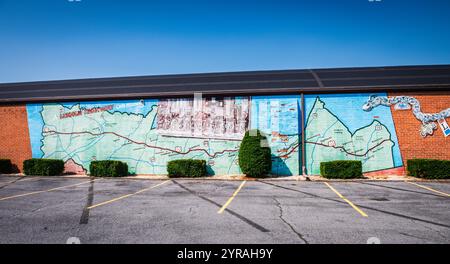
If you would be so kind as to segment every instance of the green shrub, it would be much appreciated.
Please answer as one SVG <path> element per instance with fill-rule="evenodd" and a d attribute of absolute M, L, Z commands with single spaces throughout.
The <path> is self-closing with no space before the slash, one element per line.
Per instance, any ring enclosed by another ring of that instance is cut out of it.
<path fill-rule="evenodd" d="M 239 165 L 243 173 L 251 177 L 262 177 L 270 173 L 272 164 L 271 155 L 271 149 L 262 144 L 267 144 L 267 137 L 258 130 L 254 131 L 247 131 L 245 134 L 240 146 L 239 153 L 238 157 Z"/>
<path fill-rule="evenodd" d="M 90 174 L 91 176 L 102 177 L 118 177 L 127 176 L 128 174 L 128 167 L 127 163 L 119 161 L 109 160 L 102 160 L 100 161 L 92 161 L 90 164 Z"/>
<path fill-rule="evenodd" d="M 45 176 L 49 176 L 62 175 L 64 171 L 64 161 L 55 159 L 28 159 L 23 162 L 23 169 L 25 174 L 28 175 Z"/>
<path fill-rule="evenodd" d="M 411 159 L 407 161 L 407 172 L 409 176 L 417 177 L 421 178 L 430 179 L 450 179 L 450 160 L 446 160 L 424 159 Z"/>
<path fill-rule="evenodd" d="M 320 172 L 323 177 L 331 179 L 343 179 L 362 178 L 362 165 L 361 161 L 339 160 L 338 161 L 320 162 Z"/>
<path fill-rule="evenodd" d="M 206 166 L 206 161 L 204 160 L 188 159 L 180 159 L 178 160 L 173 160 L 168 162 L 167 165 L 167 169 L 169 177 L 200 177 L 205 176 L 207 175 Z"/>
<path fill-rule="evenodd" d="M 7 159 L 0 159 L 0 173 L 7 174 L 12 173 L 12 165 L 11 160 Z"/>

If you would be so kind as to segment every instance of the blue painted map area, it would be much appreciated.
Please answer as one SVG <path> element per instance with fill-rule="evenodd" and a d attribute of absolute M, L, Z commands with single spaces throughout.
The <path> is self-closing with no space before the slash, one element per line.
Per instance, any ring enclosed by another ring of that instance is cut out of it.
<path fill-rule="evenodd" d="M 279 175 L 295 175 L 299 174 L 300 162 L 300 144 L 301 124 L 299 119 L 301 110 L 300 103 L 300 96 L 294 95 L 288 95 L 284 96 L 253 96 L 251 106 L 251 128 L 260 130 L 266 134 L 268 139 L 268 143 L 271 149 L 272 155 L 272 174 Z"/>
<path fill-rule="evenodd" d="M 257 128 L 270 135 L 274 131 L 284 135 L 297 135 L 301 134 L 301 126 L 299 117 L 300 101 L 300 96 L 287 95 L 283 96 L 252 96 L 251 121 L 251 128 Z"/>
<path fill-rule="evenodd" d="M 62 104 L 55 103 L 53 104 L 63 106 L 68 109 L 74 108 L 72 106 L 78 105 L 82 108 L 90 108 L 103 107 L 109 105 L 113 105 L 113 109 L 109 112 L 116 112 L 132 114 L 140 114 L 146 116 L 159 101 L 155 99 L 151 100 L 146 100 L 143 101 L 137 100 L 102 101 L 100 102 L 78 102 L 60 103 Z M 43 109 L 43 104 L 27 104 L 27 112 L 32 154 L 32 158 L 41 158 L 45 156 L 41 148 L 43 143 L 43 138 L 42 134 L 44 123 L 41 113 Z M 156 126 L 156 122 L 152 125 Z M 51 105 L 50 103 L 45 105 Z"/>
<path fill-rule="evenodd" d="M 28 120 L 33 157 L 59 159 L 76 165 L 76 171 L 82 169 L 89 173 L 89 166 L 92 160 L 118 160 L 127 162 L 130 174 L 166 174 L 167 161 L 177 159 L 186 159 L 193 158 L 206 160 L 208 171 L 211 175 L 218 174 L 239 174 L 240 170 L 237 161 L 237 155 L 240 141 L 216 138 L 200 137 L 166 136 L 159 133 L 157 128 L 158 108 L 158 100 L 126 100 L 123 101 L 83 102 L 61 103 L 31 104 L 27 105 Z"/>
<path fill-rule="evenodd" d="M 369 126 L 376 120 L 386 127 L 390 134 L 394 145 L 392 149 L 392 152 L 394 167 L 399 167 L 403 166 L 399 145 L 391 110 L 389 107 L 378 107 L 369 112 L 364 111 L 362 107 L 366 102 L 370 95 L 376 95 L 386 97 L 387 93 L 360 93 L 356 94 L 325 94 L 305 95 L 305 121 L 307 119 L 318 97 L 325 104 L 325 108 L 339 119 L 349 130 L 353 134 L 361 128 Z"/>

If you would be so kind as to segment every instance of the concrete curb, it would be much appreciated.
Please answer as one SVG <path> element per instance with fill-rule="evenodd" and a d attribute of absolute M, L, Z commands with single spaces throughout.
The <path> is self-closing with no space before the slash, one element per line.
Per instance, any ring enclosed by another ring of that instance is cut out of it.
<path fill-rule="evenodd" d="M 336 179 L 314 178 L 307 177 L 301 176 L 293 176 L 274 178 L 258 178 L 244 177 L 238 178 L 216 177 L 212 176 L 210 177 L 188 178 L 184 177 L 174 178 L 170 178 L 166 176 L 160 175 L 162 176 L 138 176 L 116 177 L 97 177 L 97 179 L 116 179 L 139 180 L 167 180 L 171 179 L 178 180 L 201 181 L 244 181 L 242 180 L 251 181 L 267 181 L 271 182 L 282 181 L 289 181 L 328 182 L 402 182 L 406 181 L 417 182 L 425 182 L 446 183 L 450 183 L 450 179 L 424 179 L 408 177 L 403 177 L 403 179 L 372 179 L 368 178 L 358 179 Z M 68 179 L 90 179 L 95 178 L 85 175 L 72 175 L 50 176 L 26 176 L 22 174 L 0 174 L 0 176 L 5 177 L 35 178 Z"/>

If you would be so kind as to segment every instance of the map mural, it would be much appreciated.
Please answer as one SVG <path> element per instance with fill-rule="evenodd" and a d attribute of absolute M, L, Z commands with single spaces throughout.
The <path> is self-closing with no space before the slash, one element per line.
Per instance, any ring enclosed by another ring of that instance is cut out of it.
<path fill-rule="evenodd" d="M 167 174 L 166 165 L 169 160 L 186 158 L 203 159 L 207 161 L 209 175 L 239 174 L 238 153 L 240 142 L 246 130 L 258 128 L 267 135 L 272 154 L 272 175 L 298 175 L 302 172 L 301 141 L 301 129 L 302 111 L 300 95 L 280 95 L 276 96 L 211 97 L 198 99 L 190 98 L 131 100 L 90 102 L 27 104 L 27 112 L 33 158 L 52 158 L 65 160 L 67 172 L 88 173 L 90 162 L 94 160 L 119 160 L 127 162 L 131 174 Z M 365 112 L 363 106 L 371 94 L 321 95 L 305 95 L 305 156 L 307 173 L 311 175 L 320 174 L 320 162 L 341 159 L 362 160 L 364 172 L 395 168 L 403 166 L 390 107 L 378 107 Z M 375 94 L 382 97 L 387 94 Z"/>
<path fill-rule="evenodd" d="M 300 95 L 296 96 L 253 96 L 251 108 L 251 129 L 258 128 L 267 135 L 268 143 L 271 148 L 272 156 L 272 174 L 277 175 L 298 175 L 301 167 L 300 149 L 301 135 L 301 107 L 300 108 L 301 99 Z"/>
<path fill-rule="evenodd" d="M 242 97 L 230 98 L 232 97 L 218 98 L 213 97 L 211 98 L 202 98 L 197 100 L 191 99 L 166 99 L 158 101 L 158 121 L 157 132 L 162 135 L 170 136 L 211 138 L 230 139 L 242 139 L 248 127 L 249 117 L 249 97 Z"/>
<path fill-rule="evenodd" d="M 143 101 L 123 101 L 95 102 L 67 104 L 31 104 L 27 106 L 32 146 L 33 157 L 52 158 L 62 159 L 66 162 L 73 163 L 88 171 L 91 160 L 120 160 L 128 163 L 130 173 L 143 174 L 167 174 L 166 165 L 169 160 L 184 158 L 195 158 L 208 160 L 209 174 L 235 174 L 240 172 L 237 162 L 237 153 L 240 140 L 221 139 L 167 135 L 159 133 L 164 127 L 165 123 L 159 123 L 160 129 L 158 129 L 158 100 L 145 100 Z M 168 126 L 174 128 L 180 126 L 179 119 L 173 117 L 173 124 Z"/>
<path fill-rule="evenodd" d="M 305 108 L 307 114 L 305 128 L 305 144 L 306 166 L 308 174 L 320 174 L 320 162 L 335 160 L 361 160 L 363 167 L 363 172 L 379 171 L 403 166 L 398 141 L 390 108 L 377 108 L 369 112 L 362 110 L 368 99 L 372 94 L 335 94 L 331 95 L 305 95 Z M 376 96 L 387 96 L 381 93 Z"/>

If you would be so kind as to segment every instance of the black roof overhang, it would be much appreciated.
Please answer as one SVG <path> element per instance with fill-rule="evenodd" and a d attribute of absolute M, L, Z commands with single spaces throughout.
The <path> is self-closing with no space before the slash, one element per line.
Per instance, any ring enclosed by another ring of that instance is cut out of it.
<path fill-rule="evenodd" d="M 377 67 L 300 70 L 264 71 L 215 73 L 148 76 L 84 79 L 0 84 L 0 103 L 7 104 L 33 102 L 99 100 L 141 98 L 182 97 L 190 97 L 197 93 L 201 93 L 206 96 L 262 95 L 308 93 L 338 93 L 361 92 L 398 91 L 415 91 L 419 92 L 438 91 L 450 91 L 450 65 L 432 65 L 424 66 Z"/>

